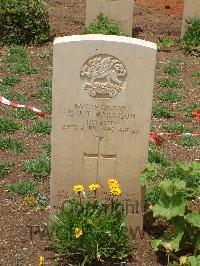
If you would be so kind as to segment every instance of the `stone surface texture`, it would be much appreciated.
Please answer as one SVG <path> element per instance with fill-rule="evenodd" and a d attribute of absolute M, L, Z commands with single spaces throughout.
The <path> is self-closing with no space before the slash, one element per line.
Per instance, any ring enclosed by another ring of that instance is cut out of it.
<path fill-rule="evenodd" d="M 119 25 L 121 30 L 128 34 L 130 36 L 132 36 L 133 15 L 133 10 L 134 0 L 86 0 L 86 26 L 90 24 L 90 23 L 94 21 L 99 13 L 103 13 L 106 16 L 110 17 L 113 21 Z"/>
<path fill-rule="evenodd" d="M 107 183 L 108 178 L 118 178 L 122 191 L 121 198 L 127 213 L 127 219 L 133 228 L 143 225 L 143 215 L 144 195 L 139 182 L 139 177 L 147 162 L 153 91 L 156 56 L 156 44 L 145 41 L 126 37 L 99 35 L 82 35 L 57 38 L 54 43 L 53 80 L 52 163 L 50 203 L 52 210 L 61 208 L 63 202 L 72 195 L 72 189 L 74 185 L 83 184 L 87 193 L 90 183 L 100 183 L 101 188 L 98 196 L 104 201 L 109 201 L 109 189 Z"/>
<path fill-rule="evenodd" d="M 181 36 L 183 37 L 187 29 L 187 25 L 186 20 L 191 17 L 193 18 L 194 17 L 199 17 L 200 19 L 200 0 L 185 0 L 184 3 L 184 11 L 183 16 L 182 27 Z"/>

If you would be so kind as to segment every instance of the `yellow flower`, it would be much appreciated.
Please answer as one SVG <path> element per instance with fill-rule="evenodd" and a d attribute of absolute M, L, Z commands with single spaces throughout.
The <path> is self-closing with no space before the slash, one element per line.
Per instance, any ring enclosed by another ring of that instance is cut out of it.
<path fill-rule="evenodd" d="M 118 183 L 117 179 L 108 179 L 108 186 L 109 184 L 110 188 L 115 187 L 119 187 L 119 183 Z"/>
<path fill-rule="evenodd" d="M 24 198 L 24 205 L 29 206 L 34 206 L 36 204 L 36 200 L 34 196 L 28 196 Z"/>
<path fill-rule="evenodd" d="M 79 193 L 83 191 L 84 191 L 84 187 L 81 185 L 77 185 L 73 187 L 73 191 L 77 193 Z"/>
<path fill-rule="evenodd" d="M 78 238 L 82 235 L 83 235 L 83 232 L 81 228 L 75 228 L 75 237 Z"/>
<path fill-rule="evenodd" d="M 180 265 L 184 265 L 187 264 L 187 260 L 188 261 L 186 256 L 182 256 L 179 258 L 180 264 Z"/>
<path fill-rule="evenodd" d="M 91 191 L 95 191 L 99 188 L 102 187 L 98 184 L 91 184 L 89 187 L 90 192 Z"/>
<path fill-rule="evenodd" d="M 110 193 L 114 196 L 120 196 L 122 192 L 122 190 L 118 187 L 111 187 L 110 189 Z"/>
<path fill-rule="evenodd" d="M 44 266 L 44 258 L 45 257 L 41 256 L 39 258 L 39 266 Z"/>

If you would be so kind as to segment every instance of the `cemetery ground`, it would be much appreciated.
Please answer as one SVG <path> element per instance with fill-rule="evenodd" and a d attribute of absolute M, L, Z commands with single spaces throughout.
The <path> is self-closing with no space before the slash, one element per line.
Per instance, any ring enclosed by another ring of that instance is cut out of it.
<path fill-rule="evenodd" d="M 52 54 L 52 40 L 48 44 L 31 46 L 24 48 L 3 46 L 0 51 L 1 62 L 0 87 L 0 95 L 12 101 L 33 106 L 49 113 L 43 117 L 23 108 L 13 109 L 9 107 L 0 106 L 0 148 L 1 152 L 0 173 L 0 265 L 38 265 L 39 256 L 44 256 L 46 265 L 69 265 L 69 262 L 56 264 L 55 255 L 49 247 L 49 240 L 43 231 L 48 220 L 49 210 L 50 144 L 51 116 Z M 192 111 L 198 108 L 200 96 L 200 65 L 199 58 L 184 54 L 176 40 L 180 36 L 181 26 L 181 18 L 177 15 L 179 8 L 174 15 L 141 5 L 137 0 L 134 9 L 134 21 L 133 36 L 145 40 L 156 42 L 165 38 L 170 38 L 173 42 L 172 46 L 158 50 L 153 107 L 152 123 L 151 130 L 158 132 L 182 132 L 199 133 L 200 129 L 199 124 L 192 115 Z M 81 0 L 48 0 L 47 3 L 53 26 L 54 37 L 77 34 L 83 34 L 85 19 L 85 1 Z M 133 265 L 137 266 L 160 265 L 166 265 L 167 259 L 164 253 L 155 254 L 151 247 L 151 240 L 160 236 L 167 224 L 161 220 L 152 218 L 152 214 L 145 209 L 144 230 L 143 237 L 137 234 L 133 241 Z M 186 163 L 193 162 L 199 162 L 200 158 L 199 150 L 200 144 L 199 138 L 191 137 L 163 138 L 158 145 L 150 145 L 151 151 L 155 151 L 159 161 L 167 160 L 172 163 L 178 160 Z M 191 208 L 199 211 L 200 201 L 191 202 Z M 25 198 L 30 194 L 35 196 L 36 203 L 34 198 Z"/>

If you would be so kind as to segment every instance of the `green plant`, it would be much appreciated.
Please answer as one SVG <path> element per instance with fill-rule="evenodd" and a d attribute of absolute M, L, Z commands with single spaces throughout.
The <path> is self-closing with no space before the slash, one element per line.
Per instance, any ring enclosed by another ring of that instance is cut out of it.
<path fill-rule="evenodd" d="M 187 31 L 181 41 L 182 48 L 183 48 L 186 53 L 190 53 L 199 56 L 200 54 L 200 18 L 198 17 L 194 18 L 191 18 L 187 20 L 188 27 Z"/>
<path fill-rule="evenodd" d="M 52 112 L 52 104 L 50 103 L 46 104 L 45 103 L 43 110 L 46 112 L 51 114 Z"/>
<path fill-rule="evenodd" d="M 52 216 L 51 232 L 53 240 L 51 245 L 56 251 L 59 257 L 72 258 L 76 257 L 78 261 L 83 263 L 80 265 L 87 265 L 91 262 L 96 263 L 101 260 L 108 261 L 108 260 L 114 264 L 115 261 L 122 261 L 130 256 L 130 249 L 128 228 L 125 222 L 125 213 L 122 211 L 123 207 L 121 202 L 116 199 L 109 203 L 101 203 L 96 199 L 85 198 L 83 202 L 79 193 L 79 196 L 70 198 L 64 205 L 62 210 Z"/>
<path fill-rule="evenodd" d="M 24 198 L 25 197 L 38 194 L 37 193 L 37 186 L 35 182 L 33 181 L 20 181 L 13 184 L 6 185 L 6 189 L 14 195 L 20 196 Z"/>
<path fill-rule="evenodd" d="M 111 20 L 106 16 L 105 16 L 101 13 L 97 15 L 97 17 L 96 21 L 91 23 L 90 25 L 86 27 L 84 33 L 87 34 L 96 34 L 113 35 L 122 35 L 126 36 L 126 34 L 120 30 L 120 27 L 115 23 L 111 22 Z"/>
<path fill-rule="evenodd" d="M 39 98 L 45 101 L 50 102 L 51 102 L 52 98 L 52 81 L 50 80 L 45 80 L 41 82 L 41 88 L 38 92 L 37 94 Z"/>
<path fill-rule="evenodd" d="M 34 123 L 29 130 L 32 133 L 39 133 L 46 134 L 50 134 L 51 130 L 51 125 L 47 122 L 42 121 L 38 121 Z"/>
<path fill-rule="evenodd" d="M 160 152 L 153 146 L 151 145 L 149 149 L 148 160 L 149 163 L 154 163 L 162 165 L 164 167 L 169 166 L 169 162 L 167 156 Z"/>
<path fill-rule="evenodd" d="M 197 162 L 186 163 L 182 162 L 176 162 L 164 171 L 164 178 L 171 179 L 171 180 L 176 179 L 184 180 L 186 182 L 186 186 L 191 189 L 193 189 L 198 192 L 199 190 L 200 192 L 200 164 Z"/>
<path fill-rule="evenodd" d="M 31 66 L 30 62 L 30 58 L 28 50 L 24 47 L 15 46 L 11 46 L 8 53 L 6 57 L 3 61 L 3 63 L 9 66 L 14 73 L 20 73 L 33 74 L 38 72 L 39 70 L 38 68 Z"/>
<path fill-rule="evenodd" d="M 51 155 L 51 143 L 47 142 L 48 143 L 44 143 L 42 147 L 43 150 L 46 155 L 46 156 L 50 157 Z"/>
<path fill-rule="evenodd" d="M 160 93 L 158 97 L 159 97 L 159 99 L 163 101 L 176 102 L 181 100 L 182 98 L 182 96 L 178 94 L 178 93 L 171 90 L 168 90 L 168 91 Z"/>
<path fill-rule="evenodd" d="M 191 75 L 194 77 L 200 79 L 200 71 L 196 71 L 198 72 L 195 72 Z"/>
<path fill-rule="evenodd" d="M 26 148 L 26 147 L 22 140 L 17 139 L 9 137 L 4 137 L 6 138 L 1 138 L 0 141 L 0 150 L 7 150 L 11 151 L 15 153 L 23 152 Z"/>
<path fill-rule="evenodd" d="M 0 93 L 6 98 L 12 101 L 17 102 L 26 102 L 27 98 L 28 98 L 27 95 L 24 94 L 16 91 L 11 88 L 10 86 L 2 85 L 0 83 Z"/>
<path fill-rule="evenodd" d="M 195 137 L 188 135 L 188 136 L 186 135 L 181 137 L 180 137 L 178 141 L 179 144 L 183 146 L 191 147 L 195 147 L 200 145 L 200 139 L 199 137 Z"/>
<path fill-rule="evenodd" d="M 32 42 L 39 43 L 47 41 L 49 39 L 50 31 L 49 18 L 46 6 L 42 0 L 0 0 L 0 16 L 1 18 L 0 22 L 0 26 L 1 38 L 2 42 L 12 44 L 10 43 L 17 44 L 26 44 Z"/>
<path fill-rule="evenodd" d="M 158 80 L 158 84 L 163 87 L 170 88 L 177 88 L 181 86 L 179 82 L 176 80 L 172 78 L 166 77 L 168 78 L 163 78 Z"/>
<path fill-rule="evenodd" d="M 192 112 L 196 109 L 198 108 L 198 107 L 197 103 L 193 103 L 191 104 L 187 104 L 182 107 L 182 109 L 187 116 L 192 117 L 193 116 Z"/>
<path fill-rule="evenodd" d="M 153 107 L 153 116 L 157 118 L 163 118 L 161 117 L 166 118 L 173 118 L 175 115 L 175 113 L 164 107 L 160 106 L 157 106 Z"/>
<path fill-rule="evenodd" d="M 14 131 L 19 129 L 20 127 L 15 121 L 7 119 L 1 118 L 0 119 L 0 133 L 14 132 Z"/>
<path fill-rule="evenodd" d="M 200 250 L 200 243 L 199 239 L 200 229 L 200 213 L 191 211 L 187 206 L 188 198 L 188 189 L 185 181 L 178 179 L 171 180 L 169 179 L 165 179 L 159 183 L 158 188 L 160 192 L 160 196 L 159 198 L 152 208 L 153 213 L 154 217 L 161 217 L 169 221 L 171 225 L 169 229 L 164 233 L 161 239 L 156 239 L 152 241 L 152 246 L 155 252 L 160 249 L 166 252 L 168 256 L 168 263 L 172 257 L 176 259 L 179 263 L 178 251 L 182 250 L 182 253 L 188 254 L 188 250 L 193 250 L 193 255 L 195 258 Z"/>
<path fill-rule="evenodd" d="M 47 177 L 49 175 L 51 168 L 50 160 L 46 157 L 43 157 L 39 159 L 31 160 L 27 161 L 25 164 L 24 170 L 27 172 L 31 173 L 35 178 L 40 178 Z"/>
<path fill-rule="evenodd" d="M 53 51 L 46 51 L 38 53 L 38 57 L 43 58 L 48 58 L 48 60 L 50 56 L 51 58 L 53 55 Z"/>
<path fill-rule="evenodd" d="M 157 160 L 157 157 L 151 157 L 148 164 L 146 166 L 140 177 L 140 181 L 141 185 L 146 186 L 146 191 L 145 198 L 148 204 L 154 204 L 159 199 L 160 195 L 160 191 L 158 188 L 160 182 L 165 179 L 169 179 L 175 182 L 174 179 L 179 179 L 185 181 L 188 191 L 192 191 L 193 195 L 198 195 L 200 192 L 200 166 L 198 162 L 186 163 L 181 162 L 169 163 L 168 165 L 164 162 Z"/>
<path fill-rule="evenodd" d="M 164 67 L 164 73 L 171 75 L 179 75 L 180 73 L 180 69 L 174 64 L 170 62 L 169 64 Z"/>
<path fill-rule="evenodd" d="M 158 50 L 163 50 L 170 49 L 173 45 L 173 40 L 172 40 L 169 38 L 165 38 L 163 39 L 158 41 L 157 44 Z"/>
<path fill-rule="evenodd" d="M 185 132 L 188 131 L 186 132 L 190 131 L 186 128 L 185 127 L 182 123 L 175 123 L 173 124 L 165 124 L 163 127 L 166 132 Z"/>
<path fill-rule="evenodd" d="M 22 79 L 16 76 L 11 76 L 7 75 L 9 76 L 4 77 L 2 80 L 1 84 L 3 85 L 10 86 L 14 86 L 14 85 L 19 83 L 21 80 Z"/>
<path fill-rule="evenodd" d="M 12 165 L 2 160 L 0 160 L 0 177 L 2 177 L 7 174 L 12 170 Z"/>
<path fill-rule="evenodd" d="M 29 119 L 33 119 L 37 118 L 36 112 L 35 114 L 32 110 L 29 110 L 25 108 L 20 108 L 22 109 L 18 109 L 12 110 L 12 111 L 11 115 L 16 118 L 24 120 Z"/>

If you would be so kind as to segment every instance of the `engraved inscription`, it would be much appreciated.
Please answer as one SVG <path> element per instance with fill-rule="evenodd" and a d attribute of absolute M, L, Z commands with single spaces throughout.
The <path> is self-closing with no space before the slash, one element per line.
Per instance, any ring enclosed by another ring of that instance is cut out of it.
<path fill-rule="evenodd" d="M 107 99 L 115 97 L 120 92 L 125 88 L 126 79 L 127 71 L 122 62 L 118 59 L 113 56 L 107 55 L 96 55 L 88 60 L 81 68 L 80 76 L 83 83 L 83 89 L 88 92 L 89 95 L 98 99 Z"/>
<path fill-rule="evenodd" d="M 138 134 L 139 130 L 135 124 L 135 114 L 132 109 L 132 107 L 125 106 L 121 105 L 104 105 L 82 104 L 74 104 L 74 105 L 67 107 L 64 112 L 66 113 L 66 119 L 63 126 L 63 129 L 77 130 L 81 131 L 106 132 L 111 131 L 109 132 L 117 133 Z"/>

